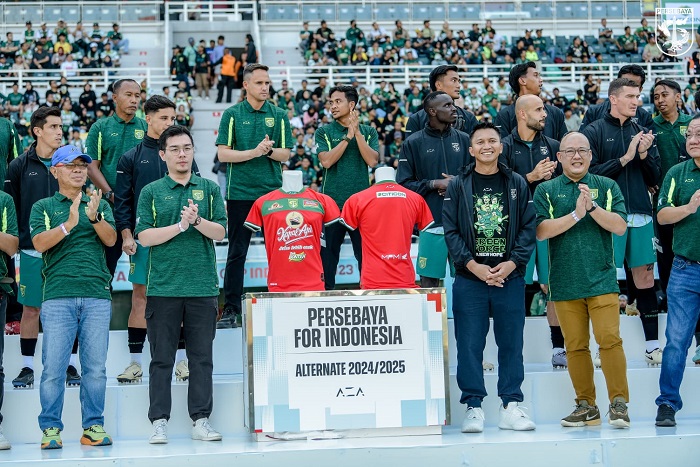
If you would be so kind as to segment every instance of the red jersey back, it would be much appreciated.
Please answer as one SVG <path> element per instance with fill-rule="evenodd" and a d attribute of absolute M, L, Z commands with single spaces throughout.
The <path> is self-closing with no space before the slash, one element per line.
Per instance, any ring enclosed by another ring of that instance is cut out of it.
<path fill-rule="evenodd" d="M 307 188 L 298 193 L 286 193 L 280 189 L 271 192 L 257 199 L 250 211 L 244 225 L 254 231 L 263 230 L 269 267 L 267 280 L 269 292 L 321 291 L 325 289 L 323 278 L 323 268 L 320 255 L 320 237 L 323 226 L 339 220 L 340 212 L 336 203 L 328 196 Z"/>
<path fill-rule="evenodd" d="M 415 272 L 410 253 L 412 232 L 415 225 L 421 230 L 428 228 L 434 221 L 426 201 L 419 195 L 393 182 L 382 182 L 351 196 L 345 204 L 341 216 L 344 223 L 353 230 L 359 228 L 362 239 L 362 255 L 361 288 L 372 289 L 415 288 Z"/>

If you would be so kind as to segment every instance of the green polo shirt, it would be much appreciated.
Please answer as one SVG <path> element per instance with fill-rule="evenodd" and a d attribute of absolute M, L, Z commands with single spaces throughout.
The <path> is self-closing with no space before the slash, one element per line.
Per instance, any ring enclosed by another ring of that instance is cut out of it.
<path fill-rule="evenodd" d="M 681 147 L 685 147 L 685 134 L 689 123 L 692 119 L 692 116 L 680 113 L 677 119 L 673 124 L 669 122 L 660 114 L 653 119 L 655 128 L 657 148 L 659 153 L 661 165 L 662 179 L 668 172 L 670 168 L 678 163 Z"/>
<path fill-rule="evenodd" d="M 4 118 L 0 118 L 0 180 L 4 181 L 6 176 L 8 164 L 15 158 L 19 156 L 21 146 L 19 138 L 14 126 L 9 119 Z"/>
<path fill-rule="evenodd" d="M 587 215 L 566 232 L 549 239 L 549 287 L 552 301 L 567 301 L 619 292 L 613 246 L 613 234 L 600 227 L 590 215 Z M 536 188 L 533 200 L 537 215 L 537 225 L 548 219 L 554 219 L 570 215 L 575 209 L 577 199 L 580 193 L 577 183 L 565 176 L 561 176 L 540 184 Z M 579 181 L 589 186 L 592 199 L 598 204 L 598 208 L 617 213 L 626 220 L 626 215 L 623 195 L 617 183 L 611 179 L 588 173 Z"/>
<path fill-rule="evenodd" d="M 16 211 L 13 199 L 11 196 L 4 192 L 0 192 L 0 232 L 8 234 L 13 236 L 18 237 L 18 228 Z M 6 277 L 8 272 L 6 262 L 3 258 L 0 262 L 0 277 Z"/>
<path fill-rule="evenodd" d="M 324 168 L 323 184 L 321 192 L 333 198 L 341 209 L 350 196 L 365 189 L 370 187 L 368 166 L 362 157 L 356 140 L 352 139 L 348 144 L 343 154 L 334 165 L 328 168 Z M 347 136 L 348 129 L 334 120 L 331 124 L 320 127 L 315 134 L 315 140 L 318 147 L 317 153 L 329 151 L 340 143 L 343 138 Z M 379 148 L 378 135 L 376 129 L 370 126 L 360 124 L 359 128 L 369 146 L 377 152 Z"/>
<path fill-rule="evenodd" d="M 270 139 L 275 142 L 274 147 L 291 149 L 294 144 L 286 111 L 275 106 L 268 101 L 264 103 L 260 110 L 256 110 L 245 100 L 225 110 L 221 120 L 217 138 L 215 144 L 229 147 L 233 149 L 243 151 L 253 149 L 268 135 Z M 236 163 L 228 163 L 226 196 L 226 200 L 255 200 L 261 196 L 282 186 L 282 170 L 281 163 L 265 156 L 261 156 L 247 161 Z"/>
<path fill-rule="evenodd" d="M 76 297 L 106 299 L 111 300 L 110 285 L 111 275 L 107 267 L 104 246 L 89 220 L 85 211 L 90 198 L 83 194 L 79 211 L 79 222 L 75 228 L 57 244 L 42 254 L 44 263 L 42 268 L 43 284 L 43 301 L 54 299 Z M 52 197 L 41 199 L 33 205 L 30 216 L 30 230 L 32 238 L 41 233 L 57 227 L 68 220 L 70 208 L 73 201 L 57 191 Z M 98 210 L 114 230 L 115 224 L 111 208 L 106 200 L 101 200 Z"/>
<path fill-rule="evenodd" d="M 112 116 L 97 120 L 90 128 L 86 142 L 87 154 L 101 163 L 100 169 L 110 187 L 114 189 L 116 185 L 116 175 L 118 160 L 124 153 L 140 143 L 147 132 L 147 123 L 139 117 L 134 117 L 128 122 L 118 117 L 115 112 Z"/>
<path fill-rule="evenodd" d="M 659 211 L 665 207 L 676 207 L 688 204 L 692 195 L 700 188 L 700 171 L 694 158 L 673 166 L 666 175 L 659 196 L 658 207 Z M 686 217 L 674 225 L 673 252 L 678 255 L 682 256 L 694 261 L 700 261 L 700 211 Z"/>
<path fill-rule="evenodd" d="M 150 247 L 149 253 L 146 296 L 177 297 L 204 297 L 219 296 L 219 287 L 214 242 L 202 234 L 191 225 L 187 231 L 162 244 Z M 226 213 L 219 186 L 214 182 L 193 174 L 186 185 L 181 185 L 168 176 L 147 185 L 142 191 L 138 201 L 136 235 L 150 228 L 166 227 L 178 223 L 181 219 L 182 207 L 188 205 L 188 199 L 192 199 L 198 206 L 198 213 L 204 219 L 226 226 Z"/>

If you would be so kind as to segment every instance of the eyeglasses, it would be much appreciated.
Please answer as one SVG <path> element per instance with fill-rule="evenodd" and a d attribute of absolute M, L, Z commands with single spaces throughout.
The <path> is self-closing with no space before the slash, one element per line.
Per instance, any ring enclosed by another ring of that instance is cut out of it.
<path fill-rule="evenodd" d="M 68 169 L 71 170 L 77 169 L 82 170 L 87 170 L 88 166 L 88 164 L 84 163 L 69 163 L 65 164 L 61 163 L 62 164 L 57 164 L 56 167 L 63 167 Z"/>
<path fill-rule="evenodd" d="M 580 156 L 584 157 L 588 155 L 591 151 L 589 148 L 585 148 L 581 147 L 576 149 L 572 148 L 567 149 L 561 152 L 568 158 L 570 158 L 574 157 L 574 155 L 578 153 Z"/>
<path fill-rule="evenodd" d="M 194 147 L 191 145 L 187 145 L 181 147 L 175 146 L 167 147 L 166 150 L 169 154 L 174 155 L 179 155 L 182 151 L 185 155 L 189 155 L 193 153 Z"/>

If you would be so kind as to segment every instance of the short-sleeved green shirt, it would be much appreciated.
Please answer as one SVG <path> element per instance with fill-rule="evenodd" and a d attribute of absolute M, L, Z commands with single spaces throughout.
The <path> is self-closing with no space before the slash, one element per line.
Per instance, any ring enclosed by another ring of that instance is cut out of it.
<path fill-rule="evenodd" d="M 0 232 L 8 234 L 13 236 L 18 237 L 18 226 L 15 205 L 12 197 L 6 193 L 0 191 Z M 0 258 L 0 277 L 6 277 L 8 272 L 6 262 Z"/>
<path fill-rule="evenodd" d="M 285 111 L 268 102 L 264 103 L 260 110 L 256 110 L 245 100 L 225 110 L 221 120 L 217 138 L 215 144 L 229 147 L 233 149 L 243 151 L 253 149 L 268 135 L 271 140 L 275 142 L 274 147 L 291 149 L 294 144 L 292 137 L 290 124 Z M 236 163 L 228 163 L 227 170 L 227 179 L 226 200 L 255 200 L 261 196 L 282 186 L 282 171 L 281 162 L 262 156 L 247 161 Z"/>
<path fill-rule="evenodd" d="M 613 234 L 600 227 L 590 215 L 587 215 L 566 232 L 549 239 L 549 285 L 551 301 L 567 301 L 619 292 L 613 245 Z M 537 224 L 549 219 L 555 219 L 568 215 L 575 210 L 576 202 L 580 192 L 578 188 L 579 183 L 587 184 L 591 192 L 591 196 L 601 209 L 614 212 L 627 220 L 623 196 L 617 183 L 611 179 L 588 173 L 577 183 L 564 175 L 542 183 L 536 189 L 533 199 L 537 216 Z"/>
<path fill-rule="evenodd" d="M 659 196 L 658 207 L 659 211 L 665 207 L 677 207 L 688 204 L 692 195 L 700 188 L 700 170 L 694 158 L 673 166 L 668 172 L 665 178 Z M 682 256 L 694 261 L 700 261 L 700 211 L 686 217 L 674 225 L 673 252 L 678 255 Z"/>
<path fill-rule="evenodd" d="M 110 285 L 111 275 L 107 267 L 104 247 L 86 213 L 86 208 L 90 198 L 83 193 L 79 210 L 79 221 L 77 226 L 55 246 L 44 252 L 42 256 L 44 263 L 42 268 L 43 286 L 42 302 L 53 299 L 75 297 L 106 299 L 111 300 Z M 33 205 L 30 216 L 30 230 L 32 238 L 41 233 L 57 227 L 68 220 L 70 208 L 73 201 L 57 191 L 52 197 L 41 199 Z M 111 208 L 106 200 L 101 200 L 98 210 L 114 230 L 115 224 Z"/>
<path fill-rule="evenodd" d="M 177 297 L 202 297 L 219 296 L 219 287 L 214 242 L 202 234 L 191 225 L 187 231 L 162 244 L 150 247 L 149 253 L 146 296 Z M 167 175 L 161 179 L 146 185 L 140 195 L 137 211 L 136 235 L 150 228 L 166 227 L 178 223 L 181 219 L 182 207 L 188 205 L 188 199 L 192 199 L 198 206 L 198 213 L 204 219 L 226 226 L 226 213 L 219 186 L 214 182 L 193 174 L 186 185 L 179 184 Z"/>
<path fill-rule="evenodd" d="M 657 148 L 659 153 L 661 166 L 662 180 L 670 168 L 678 163 L 681 147 L 685 147 L 685 133 L 689 124 L 692 119 L 692 116 L 680 113 L 677 119 L 674 123 L 667 122 L 662 115 L 658 115 L 653 119 L 655 128 Z"/>
<path fill-rule="evenodd" d="M 123 154 L 137 145 L 143 140 L 148 128 L 146 121 L 138 117 L 134 117 L 128 122 L 118 117 L 116 113 L 111 116 L 97 120 L 90 128 L 86 142 L 87 154 L 91 156 L 93 160 L 98 160 L 101 164 L 100 169 L 110 187 L 114 189 L 116 185 L 116 173 L 118 161 Z"/>
<path fill-rule="evenodd" d="M 341 209 L 350 196 L 365 189 L 370 187 L 368 166 L 362 157 L 356 140 L 352 139 L 348 144 L 343 154 L 334 165 L 328 168 L 324 168 L 323 184 L 321 192 L 333 198 Z M 318 146 L 318 153 L 329 151 L 340 143 L 343 138 L 347 136 L 348 129 L 336 121 L 321 127 L 315 132 L 315 140 Z M 369 146 L 377 152 L 379 148 L 378 135 L 376 129 L 370 126 L 360 124 L 359 128 Z"/>

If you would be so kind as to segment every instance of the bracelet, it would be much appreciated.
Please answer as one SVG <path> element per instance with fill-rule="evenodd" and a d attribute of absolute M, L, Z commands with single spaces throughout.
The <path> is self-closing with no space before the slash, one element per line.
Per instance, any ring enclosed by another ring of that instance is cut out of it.
<path fill-rule="evenodd" d="M 65 236 L 68 236 L 70 233 L 66 228 L 63 222 L 62 224 L 61 222 L 60 227 Z"/>
<path fill-rule="evenodd" d="M 577 223 L 581 220 L 577 215 L 575 211 L 575 210 L 571 212 L 571 214 L 574 219 Z"/>
<path fill-rule="evenodd" d="M 429 184 L 429 188 L 432 190 L 434 189 L 435 181 L 436 180 L 430 180 Z"/>
<path fill-rule="evenodd" d="M 187 230 L 183 228 L 180 222 L 178 222 L 177 225 L 181 233 L 183 233 Z"/>

